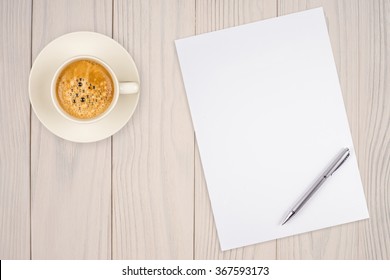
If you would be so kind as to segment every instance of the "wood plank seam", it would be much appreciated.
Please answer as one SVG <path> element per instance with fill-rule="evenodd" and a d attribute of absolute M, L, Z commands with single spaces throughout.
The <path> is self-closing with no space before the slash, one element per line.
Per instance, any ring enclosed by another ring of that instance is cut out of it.
<path fill-rule="evenodd" d="M 30 107 L 29 124 L 30 128 L 29 139 L 30 146 L 29 157 L 29 188 L 30 194 L 29 192 L 30 212 L 30 218 L 29 216 L 30 222 L 30 252 L 29 256 L 31 261 L 32 259 L 32 169 L 31 171 L 32 161 L 32 106 L 30 102 Z M 30 70 L 31 70 L 33 63 L 33 56 L 32 52 L 33 42 L 33 14 L 34 0 L 31 0 L 31 16 L 30 37 Z"/>

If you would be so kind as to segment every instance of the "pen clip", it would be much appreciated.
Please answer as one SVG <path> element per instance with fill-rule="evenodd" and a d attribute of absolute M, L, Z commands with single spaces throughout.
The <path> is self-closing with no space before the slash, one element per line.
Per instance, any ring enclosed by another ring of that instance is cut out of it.
<path fill-rule="evenodd" d="M 336 164 L 329 172 L 327 177 L 329 177 L 333 175 L 340 167 L 348 158 L 350 155 L 349 149 L 346 155 L 345 155 L 343 159 Z"/>

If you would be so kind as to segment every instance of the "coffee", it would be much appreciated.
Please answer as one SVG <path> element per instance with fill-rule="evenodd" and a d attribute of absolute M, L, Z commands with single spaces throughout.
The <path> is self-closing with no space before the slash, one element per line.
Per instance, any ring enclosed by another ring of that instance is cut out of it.
<path fill-rule="evenodd" d="M 94 61 L 86 59 L 82 59 L 71 63 L 64 68 L 59 75 L 56 84 L 56 97 L 59 105 L 65 112 L 74 117 L 80 119 L 91 119 L 96 117 L 105 112 L 110 106 L 114 97 L 114 85 L 113 80 L 109 72 L 100 64 Z"/>

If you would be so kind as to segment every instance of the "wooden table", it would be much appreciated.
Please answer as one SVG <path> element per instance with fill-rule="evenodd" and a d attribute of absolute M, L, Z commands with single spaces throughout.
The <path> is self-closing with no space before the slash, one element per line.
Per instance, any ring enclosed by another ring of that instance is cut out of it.
<path fill-rule="evenodd" d="M 82 1 L 16 0 L 0 0 L 0 96 L 0 259 L 390 259 L 390 43 L 390 1 L 347 0 L 343 1 L 268 0 L 230 1 L 204 0 L 128 0 L 86 0 Z M 325 11 L 332 45 L 370 214 L 370 219 L 221 253 L 214 223 L 174 44 L 175 39 L 278 16 L 323 5 Z M 32 110 L 28 99 L 28 76 L 32 63 L 45 45 L 62 34 L 81 30 L 95 31 L 112 37 L 125 47 L 134 58 L 141 76 L 141 96 L 139 105 L 133 117 L 121 131 L 105 140 L 89 144 L 77 144 L 56 137 L 41 124 Z"/>

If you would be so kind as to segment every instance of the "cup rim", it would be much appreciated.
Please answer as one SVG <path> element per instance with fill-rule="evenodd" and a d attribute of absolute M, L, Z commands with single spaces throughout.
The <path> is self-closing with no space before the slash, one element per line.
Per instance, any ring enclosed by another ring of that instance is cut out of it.
<path fill-rule="evenodd" d="M 106 62 L 99 58 L 91 55 L 78 55 L 70 58 L 63 62 L 57 69 L 52 79 L 51 84 L 51 96 L 52 102 L 57 111 L 64 117 L 69 120 L 77 123 L 84 124 L 88 124 L 96 122 L 108 115 L 112 110 L 115 106 L 119 98 L 119 82 L 114 72 L 111 68 Z M 96 62 L 103 66 L 110 74 L 114 84 L 114 97 L 110 105 L 104 112 L 97 116 L 93 118 L 89 119 L 85 119 L 85 120 L 74 117 L 69 114 L 61 108 L 56 97 L 56 84 L 58 77 L 64 68 L 70 64 L 79 60 L 83 60 L 84 59 L 91 60 Z"/>

